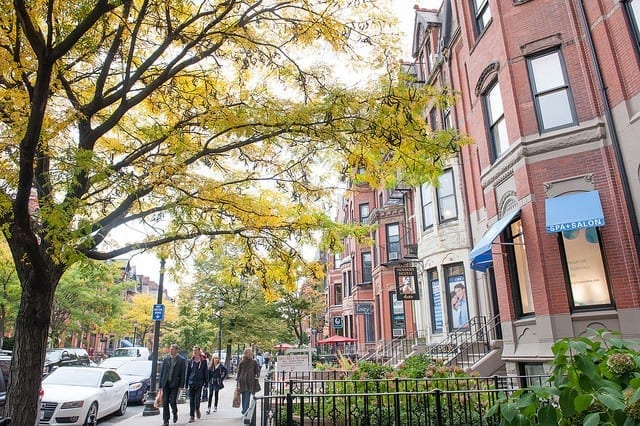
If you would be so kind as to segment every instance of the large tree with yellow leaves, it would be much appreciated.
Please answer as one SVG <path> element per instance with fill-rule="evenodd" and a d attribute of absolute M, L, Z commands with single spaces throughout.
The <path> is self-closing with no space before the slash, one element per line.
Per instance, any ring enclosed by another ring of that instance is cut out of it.
<path fill-rule="evenodd" d="M 7 409 L 17 425 L 33 424 L 54 292 L 64 271 L 81 258 L 107 259 L 137 250 L 165 246 L 215 244 L 223 237 L 235 236 L 245 242 L 246 273 L 252 272 L 252 253 L 270 253 L 272 258 L 297 256 L 290 241 L 308 238 L 314 230 L 330 226 L 330 221 L 314 207 L 326 192 L 326 176 L 365 170 L 358 176 L 375 186 L 420 182 L 437 175 L 443 158 L 463 141 L 451 132 L 432 132 L 421 116 L 427 104 L 446 104 L 446 98 L 397 80 L 391 47 L 395 41 L 387 36 L 385 0 L 106 0 L 48 1 L 0 0 L 3 12 L 0 19 L 0 222 L 22 286 Z M 351 77 L 347 84 L 334 84 L 336 72 Z M 375 85 L 362 83 L 377 74 Z M 325 57 L 340 65 L 321 62 Z"/>

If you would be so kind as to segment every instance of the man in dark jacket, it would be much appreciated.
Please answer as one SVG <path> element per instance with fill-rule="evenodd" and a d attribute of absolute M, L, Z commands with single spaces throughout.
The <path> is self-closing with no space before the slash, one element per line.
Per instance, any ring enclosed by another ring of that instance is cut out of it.
<path fill-rule="evenodd" d="M 189 423 L 193 423 L 195 420 L 194 415 L 201 419 L 200 404 L 203 385 L 207 384 L 209 380 L 207 360 L 202 353 L 200 346 L 193 346 L 193 356 L 189 361 L 187 366 L 185 387 L 188 387 L 190 406 L 190 418 Z"/>
<path fill-rule="evenodd" d="M 170 346 L 170 355 L 165 358 L 162 365 L 159 381 L 159 386 L 163 393 L 163 425 L 168 426 L 170 414 L 169 408 L 170 406 L 173 413 L 173 422 L 177 424 L 177 396 L 184 384 L 185 380 L 186 364 L 186 360 L 178 354 L 178 347 L 175 343 Z"/>

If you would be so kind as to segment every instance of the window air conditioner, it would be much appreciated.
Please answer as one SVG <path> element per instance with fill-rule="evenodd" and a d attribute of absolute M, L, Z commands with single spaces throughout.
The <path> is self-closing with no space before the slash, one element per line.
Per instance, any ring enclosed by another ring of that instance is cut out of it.
<path fill-rule="evenodd" d="M 388 253 L 388 259 L 391 260 L 398 260 L 399 258 L 399 253 L 397 252 L 392 252 Z"/>
<path fill-rule="evenodd" d="M 404 336 L 404 329 L 396 328 L 394 328 L 393 331 L 393 337 L 400 337 Z"/>

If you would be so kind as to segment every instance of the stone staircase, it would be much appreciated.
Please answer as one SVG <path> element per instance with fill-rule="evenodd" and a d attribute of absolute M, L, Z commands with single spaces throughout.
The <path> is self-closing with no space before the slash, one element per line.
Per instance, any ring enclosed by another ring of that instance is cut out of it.
<path fill-rule="evenodd" d="M 440 360 L 446 365 L 459 367 L 468 372 L 475 372 L 484 377 L 506 373 L 504 363 L 501 358 L 502 348 L 502 341 L 500 337 L 500 323 L 499 315 L 489 320 L 481 316 L 470 319 L 467 327 L 459 329 L 449 334 L 443 341 L 433 344 L 428 343 L 426 337 L 423 333 L 394 339 L 386 344 L 378 347 L 369 354 L 361 359 L 374 361 L 395 367 L 400 366 L 408 356 L 421 353 L 426 353 L 433 359 Z"/>

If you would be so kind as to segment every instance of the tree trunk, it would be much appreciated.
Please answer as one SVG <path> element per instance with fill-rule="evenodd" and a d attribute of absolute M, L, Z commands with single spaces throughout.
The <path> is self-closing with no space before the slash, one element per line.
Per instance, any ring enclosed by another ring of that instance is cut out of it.
<path fill-rule="evenodd" d="M 6 415 L 12 418 L 11 423 L 17 425 L 35 425 L 38 405 L 38 394 L 41 384 L 43 367 L 46 349 L 54 289 L 57 285 L 58 275 L 49 271 L 31 269 L 26 282 L 22 283 L 22 293 L 20 306 L 15 325 L 15 338 L 7 397 Z"/>

